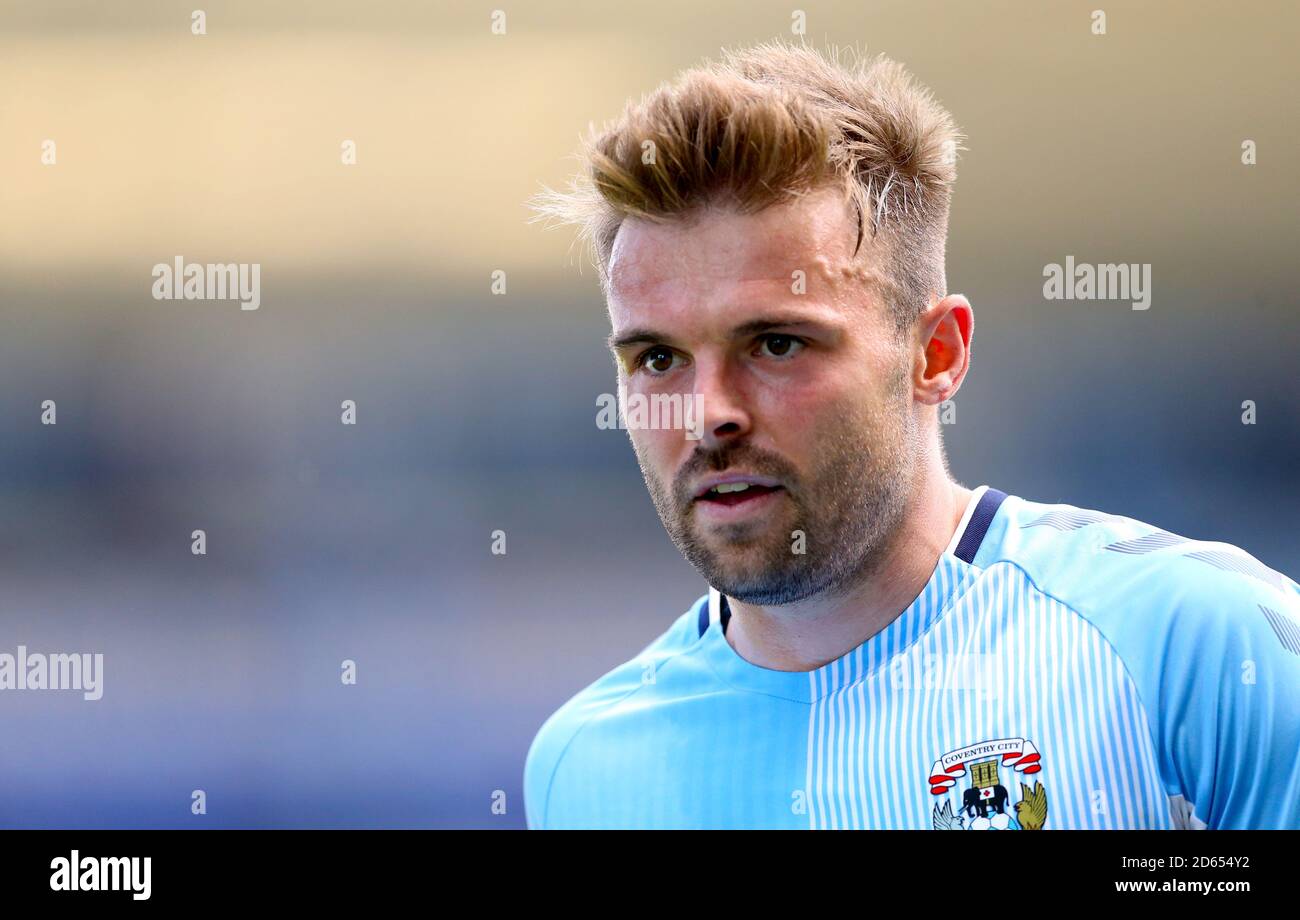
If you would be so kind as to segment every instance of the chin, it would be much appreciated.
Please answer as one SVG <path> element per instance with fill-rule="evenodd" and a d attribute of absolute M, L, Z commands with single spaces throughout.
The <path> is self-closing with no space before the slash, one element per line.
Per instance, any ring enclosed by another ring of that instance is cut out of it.
<path fill-rule="evenodd" d="M 810 588 L 802 578 L 794 575 L 788 578 L 751 580 L 734 583 L 729 585 L 717 584 L 712 585 L 722 593 L 740 602 L 767 607 L 789 604 L 804 600 L 816 593 L 816 588 Z"/>
<path fill-rule="evenodd" d="M 801 568 L 789 565 L 782 546 L 782 560 L 788 565 L 780 566 L 772 564 L 773 553 L 770 547 L 764 549 L 710 551 L 708 560 L 694 560 L 696 568 L 710 585 L 724 594 L 743 602 L 768 605 L 794 602 L 807 596 L 807 576 Z"/>

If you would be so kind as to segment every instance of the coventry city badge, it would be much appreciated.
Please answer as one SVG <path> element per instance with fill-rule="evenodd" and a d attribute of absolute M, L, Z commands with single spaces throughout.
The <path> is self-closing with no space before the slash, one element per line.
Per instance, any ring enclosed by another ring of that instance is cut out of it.
<path fill-rule="evenodd" d="M 1038 775 L 1042 769 L 1041 756 L 1033 743 L 1023 738 L 1006 738 L 972 744 L 943 754 L 933 765 L 928 780 L 932 795 L 937 797 L 932 814 L 933 829 L 943 830 L 1041 830 L 1045 824 L 1048 806 L 1046 790 L 1036 776 L 1032 787 L 1019 778 Z M 1006 782 L 1019 782 L 1019 800 L 1011 805 Z"/>

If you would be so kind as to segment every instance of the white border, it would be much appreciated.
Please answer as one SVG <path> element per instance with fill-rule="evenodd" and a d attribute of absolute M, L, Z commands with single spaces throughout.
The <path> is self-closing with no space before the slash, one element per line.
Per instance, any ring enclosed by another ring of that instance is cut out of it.
<path fill-rule="evenodd" d="M 989 487 L 984 484 L 975 489 L 949 544 L 945 550 L 947 554 L 954 555 L 962 537 L 968 526 L 971 517 L 980 500 Z"/>

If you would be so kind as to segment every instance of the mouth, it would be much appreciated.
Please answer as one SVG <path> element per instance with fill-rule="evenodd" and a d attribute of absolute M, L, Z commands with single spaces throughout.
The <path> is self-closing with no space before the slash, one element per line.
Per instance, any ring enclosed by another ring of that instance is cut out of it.
<path fill-rule="evenodd" d="M 712 505 L 732 507 L 754 502 L 774 493 L 785 490 L 779 485 L 768 485 L 755 482 L 740 481 L 738 482 L 720 483 L 709 487 L 696 497 L 695 502 Z"/>
<path fill-rule="evenodd" d="M 779 480 L 750 474 L 728 473 L 705 478 L 697 486 L 692 506 L 700 522 L 715 525 L 733 525 L 752 522 L 774 512 L 787 490 Z"/>

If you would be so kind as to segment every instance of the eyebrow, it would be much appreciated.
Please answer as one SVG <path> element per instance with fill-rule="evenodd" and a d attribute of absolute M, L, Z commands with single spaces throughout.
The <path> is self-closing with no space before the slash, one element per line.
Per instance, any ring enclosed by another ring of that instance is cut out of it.
<path fill-rule="evenodd" d="M 763 317 L 748 321 L 732 329 L 730 335 L 733 339 L 747 337 L 770 329 L 809 325 L 826 326 L 825 322 L 819 318 L 802 315 Z M 618 351 L 636 344 L 650 344 L 655 343 L 672 344 L 672 337 L 649 328 L 639 327 L 618 335 L 611 334 L 606 342 L 611 350 Z"/>
<path fill-rule="evenodd" d="M 667 337 L 649 328 L 637 328 L 617 336 L 611 333 L 607 340 L 608 347 L 612 350 L 617 351 L 635 344 L 667 341 Z"/>

